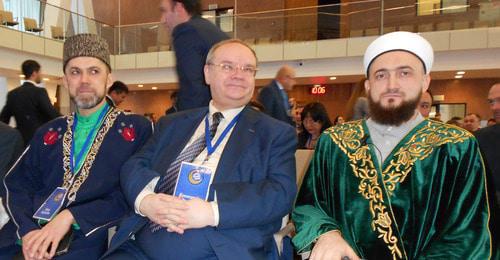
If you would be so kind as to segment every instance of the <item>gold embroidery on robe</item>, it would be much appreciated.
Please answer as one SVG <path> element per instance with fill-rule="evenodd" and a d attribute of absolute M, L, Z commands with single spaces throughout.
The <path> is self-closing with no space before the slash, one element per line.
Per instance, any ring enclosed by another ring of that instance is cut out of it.
<path fill-rule="evenodd" d="M 95 139 L 86 157 L 82 167 L 78 174 L 72 182 L 73 174 L 71 171 L 70 162 L 70 157 L 73 133 L 72 132 L 72 128 L 74 120 L 74 115 L 69 115 L 67 118 L 67 129 L 63 137 L 63 160 L 64 178 L 63 187 L 68 188 L 68 206 L 71 202 L 75 201 L 77 192 L 82 184 L 84 183 L 88 176 L 93 163 L 106 134 L 112 127 L 117 117 L 122 111 L 112 108 L 110 108 L 102 124 L 102 126 L 96 135 Z"/>
<path fill-rule="evenodd" d="M 369 205 L 373 220 L 371 225 L 373 230 L 379 233 L 378 237 L 382 239 L 387 245 L 394 259 L 399 259 L 403 258 L 402 251 L 398 246 L 398 239 L 393 233 L 392 225 L 394 221 L 390 216 L 384 203 L 383 191 L 378 179 L 377 172 L 367 145 L 362 145 L 361 141 L 365 136 L 362 120 L 358 120 L 328 129 L 327 131 L 335 144 L 348 156 L 351 166 L 356 177 L 360 179 L 359 192 L 365 199 L 369 200 Z M 402 183 L 406 178 L 416 160 L 422 160 L 426 158 L 431 154 L 435 147 L 451 142 L 458 143 L 470 138 L 471 134 L 464 130 L 459 128 L 428 120 L 425 126 L 418 130 L 413 135 L 398 151 L 394 153 L 393 158 L 382 174 L 384 187 L 389 195 L 392 195 L 397 183 Z"/>

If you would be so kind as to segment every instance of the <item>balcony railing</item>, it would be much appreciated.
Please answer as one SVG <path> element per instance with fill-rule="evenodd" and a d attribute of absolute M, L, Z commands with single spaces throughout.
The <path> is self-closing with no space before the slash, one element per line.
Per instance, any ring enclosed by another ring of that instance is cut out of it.
<path fill-rule="evenodd" d="M 362 0 L 336 4 L 248 13 L 234 14 L 226 14 L 222 16 L 204 16 L 213 22 L 232 37 L 239 38 L 250 44 L 271 44 L 286 41 L 309 41 L 355 37 L 372 36 L 399 30 L 405 31 L 424 32 L 465 29 L 500 26 L 500 0 L 495 1 L 477 0 L 449 1 L 455 4 L 446 5 L 446 1 L 426 0 L 407 1 L 385 0 Z M 45 37 L 63 40 L 67 37 L 74 34 L 87 32 L 99 34 L 109 42 L 113 54 L 123 54 L 166 51 L 171 50 L 170 33 L 159 23 L 154 23 L 114 26 L 106 24 L 52 5 L 40 1 L 44 15 L 40 26 L 41 32 L 29 32 Z M 10 27 L 18 30 L 29 31 L 23 21 L 25 17 L 14 17 L 18 24 Z"/>

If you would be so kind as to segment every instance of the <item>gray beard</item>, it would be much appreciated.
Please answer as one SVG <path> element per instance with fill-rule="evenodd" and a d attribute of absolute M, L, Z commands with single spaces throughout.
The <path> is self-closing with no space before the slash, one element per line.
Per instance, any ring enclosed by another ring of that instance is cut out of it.
<path fill-rule="evenodd" d="M 71 98 L 76 105 L 78 109 L 89 109 L 93 108 L 99 104 L 100 104 L 104 97 L 98 97 L 97 95 L 93 95 L 90 97 L 86 98 L 75 96 L 77 97 L 71 97 Z"/>

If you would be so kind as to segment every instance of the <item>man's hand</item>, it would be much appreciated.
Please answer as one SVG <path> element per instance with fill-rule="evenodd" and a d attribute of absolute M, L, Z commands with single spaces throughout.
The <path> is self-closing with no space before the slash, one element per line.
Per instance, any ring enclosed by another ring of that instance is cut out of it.
<path fill-rule="evenodd" d="M 139 211 L 146 216 L 153 222 L 163 227 L 167 228 L 168 231 L 183 234 L 184 230 L 181 226 L 187 224 L 187 213 L 188 207 L 187 202 L 177 197 L 160 193 L 156 194 L 152 194 L 145 196 L 143 200 L 140 203 Z"/>
<path fill-rule="evenodd" d="M 339 232 L 334 231 L 330 231 L 320 236 L 312 251 L 310 258 L 312 260 L 335 260 L 346 259 L 343 257 L 348 257 L 348 259 L 353 260 L 359 260 L 359 258 L 353 250 L 348 244 L 342 237 Z"/>
<path fill-rule="evenodd" d="M 23 242 L 22 246 L 24 257 L 27 259 L 50 259 L 54 257 L 59 243 L 66 233 L 69 231 L 74 220 L 73 216 L 69 210 L 63 210 L 52 220 L 41 229 L 32 231 L 27 234 L 22 238 Z M 51 247 L 50 252 L 47 251 L 50 245 Z"/>
<path fill-rule="evenodd" d="M 202 200 L 198 198 L 194 198 L 187 201 L 186 202 L 188 206 L 188 210 L 186 211 L 187 223 L 179 226 L 183 229 L 187 229 L 202 228 L 208 226 L 215 226 L 214 213 L 211 205 L 209 202 Z"/>
<path fill-rule="evenodd" d="M 31 253 L 31 247 L 32 241 L 38 237 L 41 231 L 40 229 L 36 229 L 31 231 L 24 236 L 22 238 L 22 250 L 24 257 L 27 260 L 29 260 L 38 259 L 34 256 L 36 256 L 36 250 Z"/>

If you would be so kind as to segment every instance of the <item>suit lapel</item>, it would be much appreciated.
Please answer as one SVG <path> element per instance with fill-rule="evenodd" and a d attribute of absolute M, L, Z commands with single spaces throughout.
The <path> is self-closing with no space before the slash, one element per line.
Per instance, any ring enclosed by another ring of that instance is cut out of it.
<path fill-rule="evenodd" d="M 241 158 L 243 153 L 254 139 L 255 131 L 255 124 L 258 120 L 257 113 L 247 106 L 244 109 L 238 123 L 236 125 L 225 147 L 219 162 L 214 180 L 215 183 L 225 179 L 227 175 L 233 173 Z"/>
<path fill-rule="evenodd" d="M 170 165 L 177 157 L 184 148 L 191 138 L 196 130 L 201 121 L 207 113 L 209 111 L 206 109 L 202 109 L 196 113 L 187 113 L 182 117 L 175 120 L 179 120 L 177 121 L 171 130 L 167 132 L 168 136 L 162 139 L 161 142 L 162 145 L 166 144 L 166 145 L 161 152 L 161 155 L 157 159 L 158 161 L 154 169 L 156 171 L 161 175 L 165 174 L 167 170 Z M 176 133 L 185 133 L 185 135 L 180 138 L 172 138 L 172 136 L 179 137 L 177 136 L 181 136 Z"/>

